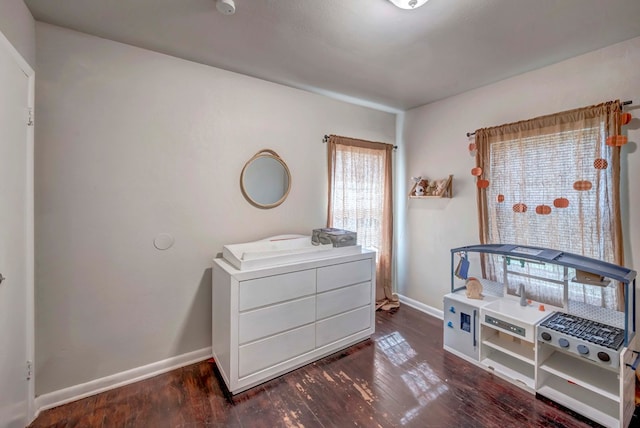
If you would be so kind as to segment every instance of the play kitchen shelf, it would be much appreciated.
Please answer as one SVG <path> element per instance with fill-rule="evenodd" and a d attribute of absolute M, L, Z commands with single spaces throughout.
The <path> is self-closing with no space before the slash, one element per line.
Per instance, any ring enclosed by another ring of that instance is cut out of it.
<path fill-rule="evenodd" d="M 538 304 L 527 302 L 522 306 L 519 298 L 515 299 L 505 295 L 503 289 L 503 297 L 483 307 L 481 311 L 482 336 L 482 345 L 480 363 L 503 377 L 520 383 L 523 388 L 533 393 L 535 386 L 535 325 L 549 314 L 549 310 L 561 309 L 550 305 L 541 311 Z"/>
<path fill-rule="evenodd" d="M 635 318 L 635 271 L 605 262 L 551 249 L 511 245 L 477 245 L 451 249 L 451 292 L 444 297 L 444 349 L 496 374 L 529 392 L 548 398 L 607 427 L 627 427 L 635 407 L 635 369 L 640 361 L 637 344 Z M 578 300 L 573 287 L 588 288 L 592 294 L 598 294 L 605 287 L 615 287 L 624 297 L 620 310 L 590 305 Z M 544 285 L 548 291 L 544 303 L 527 300 L 526 289 Z M 482 272 L 493 272 L 493 281 L 482 277 Z M 483 294 L 477 296 L 478 280 Z M 517 291 L 525 291 L 525 296 L 519 296 Z"/>
<path fill-rule="evenodd" d="M 549 314 L 548 310 L 560 308 L 549 307 L 544 311 L 539 311 L 539 305 L 527 301 L 524 306 L 520 306 L 520 301 L 503 295 L 502 298 L 484 306 L 480 311 L 481 319 L 481 339 L 482 343 L 480 363 L 503 377 L 520 383 L 523 388 L 533 392 L 535 387 L 535 325 Z"/>

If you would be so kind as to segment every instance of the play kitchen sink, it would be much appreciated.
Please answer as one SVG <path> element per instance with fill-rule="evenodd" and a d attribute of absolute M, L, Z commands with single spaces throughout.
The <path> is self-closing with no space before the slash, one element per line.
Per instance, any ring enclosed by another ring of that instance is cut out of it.
<path fill-rule="evenodd" d="M 519 299 L 515 299 L 508 297 L 503 297 L 483 307 L 482 314 L 482 323 L 487 324 L 514 335 L 520 336 L 529 341 L 533 342 L 535 335 L 534 328 L 536 324 L 544 318 L 548 316 L 552 311 L 562 309 L 534 302 L 528 303 L 521 307 Z"/>

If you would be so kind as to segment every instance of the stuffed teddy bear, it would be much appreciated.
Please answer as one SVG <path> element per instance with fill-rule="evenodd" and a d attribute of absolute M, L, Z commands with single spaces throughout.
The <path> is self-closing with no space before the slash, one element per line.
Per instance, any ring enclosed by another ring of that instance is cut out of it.
<path fill-rule="evenodd" d="M 471 299 L 475 299 L 482 300 L 484 296 L 482 295 L 483 287 L 481 282 L 477 278 L 473 277 L 469 277 L 466 282 L 466 289 L 465 293 L 467 298 Z"/>
<path fill-rule="evenodd" d="M 417 196 L 424 196 L 428 185 L 428 181 L 424 179 L 421 179 L 416 185 L 414 189 L 414 195 Z"/>
<path fill-rule="evenodd" d="M 427 196 L 431 196 L 435 195 L 436 187 L 436 183 L 437 182 L 433 181 L 429 183 L 426 189 L 425 193 Z"/>
<path fill-rule="evenodd" d="M 436 182 L 436 186 L 434 191 L 434 195 L 439 196 L 443 194 L 444 193 L 447 181 L 447 179 L 443 179 L 441 180 L 437 180 Z"/>

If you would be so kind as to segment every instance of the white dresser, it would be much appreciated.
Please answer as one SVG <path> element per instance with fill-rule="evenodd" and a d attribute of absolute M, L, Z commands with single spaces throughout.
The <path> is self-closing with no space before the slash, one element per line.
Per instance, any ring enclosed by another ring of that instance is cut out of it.
<path fill-rule="evenodd" d="M 234 394 L 245 390 L 368 338 L 375 330 L 375 252 L 364 250 L 357 254 L 252 270 L 238 270 L 222 259 L 215 259 L 213 263 L 212 322 L 212 345 L 214 359 L 229 391 Z"/>

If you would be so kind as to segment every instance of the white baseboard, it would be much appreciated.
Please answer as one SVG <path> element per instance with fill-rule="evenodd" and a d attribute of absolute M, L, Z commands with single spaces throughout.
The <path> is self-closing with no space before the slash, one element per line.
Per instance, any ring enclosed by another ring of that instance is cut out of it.
<path fill-rule="evenodd" d="M 35 398 L 36 417 L 42 411 L 107 391 L 159 375 L 175 369 L 201 361 L 212 357 L 212 348 L 209 347 L 163 360 L 91 381 L 41 395 Z M 399 295 L 400 302 L 418 310 L 443 320 L 443 311 L 432 307 L 405 296 Z"/>
<path fill-rule="evenodd" d="M 439 309 L 432 307 L 420 302 L 415 300 L 399 294 L 399 298 L 401 303 L 406 304 L 406 305 L 430 315 L 443 320 L 443 311 Z"/>
<path fill-rule="evenodd" d="M 113 389 L 146 379 L 191 364 L 210 358 L 212 355 L 212 348 L 208 347 L 153 363 L 84 383 L 48 393 L 36 397 L 35 402 L 36 413 L 35 418 L 42 411 Z"/>

